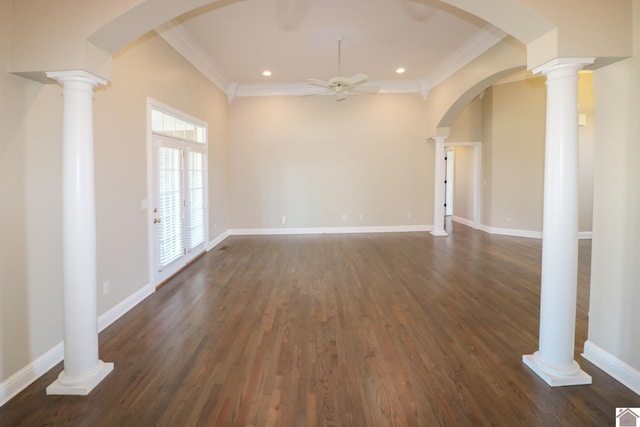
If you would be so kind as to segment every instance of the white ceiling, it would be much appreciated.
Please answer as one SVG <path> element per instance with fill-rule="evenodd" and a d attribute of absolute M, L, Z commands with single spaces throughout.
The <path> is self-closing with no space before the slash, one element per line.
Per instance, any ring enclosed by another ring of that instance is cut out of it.
<path fill-rule="evenodd" d="M 342 39 L 342 75 L 347 77 L 359 73 L 368 74 L 370 82 L 375 82 L 388 92 L 422 91 L 425 96 L 428 90 L 503 38 L 505 34 L 476 17 L 445 5 L 437 0 L 223 0 L 178 18 L 157 30 L 163 37 L 226 92 L 242 87 L 280 89 L 286 87 L 304 90 L 308 77 L 326 80 L 338 74 L 337 40 Z M 407 71 L 401 75 L 394 73 L 397 67 L 404 67 Z M 268 69 L 273 73 L 271 77 L 262 77 L 262 71 Z"/>

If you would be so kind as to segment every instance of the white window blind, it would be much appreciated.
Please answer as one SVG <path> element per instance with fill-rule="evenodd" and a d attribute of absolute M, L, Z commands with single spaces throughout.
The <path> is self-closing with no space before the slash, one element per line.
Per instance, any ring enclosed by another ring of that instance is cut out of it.
<path fill-rule="evenodd" d="M 205 241 L 205 214 L 206 210 L 205 201 L 205 182 L 204 153 L 193 151 L 186 151 L 186 209 L 187 247 L 189 251 L 201 244 Z"/>
<path fill-rule="evenodd" d="M 183 220 L 182 177 L 182 153 L 180 149 L 168 147 L 158 147 L 157 152 L 158 178 L 157 192 L 158 210 L 156 217 L 160 220 L 156 228 L 159 245 L 159 263 L 161 268 L 183 255 Z"/>
<path fill-rule="evenodd" d="M 208 235 L 207 166 L 207 124 L 167 106 L 149 101 L 149 124 L 151 147 L 151 155 L 153 207 L 151 228 L 152 226 L 153 281 L 158 284 L 169 278 L 206 249 Z"/>

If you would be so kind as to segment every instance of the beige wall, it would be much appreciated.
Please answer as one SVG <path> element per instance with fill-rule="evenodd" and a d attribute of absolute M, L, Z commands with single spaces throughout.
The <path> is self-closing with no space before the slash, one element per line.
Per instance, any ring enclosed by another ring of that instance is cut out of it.
<path fill-rule="evenodd" d="M 630 55 L 632 47 L 630 11 L 634 0 L 617 0 L 613 3 L 600 0 L 572 0 L 554 1 L 524 0 L 523 3 L 532 10 L 547 18 L 558 29 L 548 33 L 534 42 L 527 45 L 528 66 L 530 69 L 557 57 L 599 57 L 599 61 L 605 62 L 610 60 Z"/>
<path fill-rule="evenodd" d="M 595 104 L 593 78 L 593 72 L 587 71 L 580 72 L 579 83 L 579 113 L 584 115 L 586 123 L 578 128 L 579 146 L 579 230 L 584 232 L 592 230 L 593 202 L 593 180 L 594 162 L 595 132 L 596 126 L 594 114 Z"/>
<path fill-rule="evenodd" d="M 473 222 L 474 165 L 474 148 L 470 146 L 458 146 L 454 148 L 454 169 L 453 216 Z M 449 136 L 446 141 L 447 143 L 474 142 L 481 142 L 483 137 L 482 131 L 483 123 L 483 102 L 482 97 L 478 96 L 471 101 L 460 113 L 451 126 Z"/>
<path fill-rule="evenodd" d="M 147 153 L 146 132 L 147 96 L 152 98 L 209 124 L 209 168 L 210 238 L 227 230 L 226 160 L 227 156 L 226 113 L 226 96 L 158 36 L 153 33 L 142 38 L 114 56 L 113 80 L 109 87 L 95 94 L 95 137 L 98 257 L 98 285 L 109 280 L 111 291 L 106 295 L 99 294 L 99 314 L 104 312 L 149 282 L 149 265 L 147 219 L 147 211 L 141 209 L 141 200 L 147 198 Z"/>
<path fill-rule="evenodd" d="M 640 190 L 640 169 L 637 164 L 640 157 L 640 99 L 640 44 L 635 44 L 635 57 L 607 67 L 595 72 L 595 95 L 597 100 L 595 113 L 596 131 L 594 191 L 593 237 L 590 305 L 589 340 L 637 370 L 640 370 L 640 317 L 637 312 L 640 299 Z M 634 2 L 634 24 L 635 40 L 640 40 L 640 3 Z"/>
<path fill-rule="evenodd" d="M 464 142 L 478 142 L 482 140 L 482 100 L 480 96 L 478 96 L 471 101 L 460 113 L 451 126 L 449 136 L 446 141 L 447 143 Z"/>
<path fill-rule="evenodd" d="M 280 227 L 280 215 L 287 215 L 287 226 L 330 226 L 432 224 L 433 146 L 425 142 L 424 122 L 432 122 L 426 129 L 434 129 L 456 99 L 473 94 L 468 89 L 484 83 L 487 74 L 471 70 L 469 79 L 451 78 L 451 84 L 432 91 L 435 115 L 426 114 L 422 100 L 408 96 L 378 96 L 372 104 L 356 97 L 338 105 L 329 98 L 290 98 L 236 99 L 228 117 L 234 144 L 227 153 L 224 97 L 156 37 L 146 39 L 119 54 L 115 60 L 113 85 L 96 93 L 96 153 L 99 262 L 99 281 L 112 281 L 110 298 L 99 297 L 101 314 L 148 281 L 145 214 L 140 208 L 140 199 L 145 197 L 145 138 L 139 118 L 146 107 L 147 94 L 209 122 L 211 134 L 210 164 L 211 220 L 219 233 L 227 228 L 226 157 L 231 162 L 232 227 Z M 57 85 L 43 85 L 2 72 L 0 78 L 0 262 L 0 379 L 1 382 L 62 341 L 61 230 L 61 91 Z M 640 249 L 640 194 L 637 190 L 640 129 L 639 121 L 640 65 L 635 58 L 598 70 L 595 75 L 597 100 L 594 196 L 594 230 L 589 340 L 640 370 L 640 323 L 635 302 L 640 300 L 640 269 L 636 259 Z M 81 6 L 76 14 L 67 14 L 70 8 L 42 0 L 20 1 L 0 0 L 0 69 L 8 70 L 12 4 L 20 9 L 14 30 L 24 35 L 16 46 L 17 70 L 40 70 L 85 63 L 94 71 L 100 70 L 104 56 L 80 40 L 113 16 L 111 6 L 124 10 L 140 1 L 86 2 L 71 0 L 64 4 Z M 513 165 L 515 160 L 502 158 L 506 152 L 503 139 L 513 140 L 505 103 L 525 112 L 533 107 L 507 96 L 508 88 L 488 89 L 482 101 L 484 224 L 494 225 L 491 218 L 504 217 L 505 208 L 515 205 L 499 181 L 513 175 L 500 161 Z M 520 65 L 524 51 L 515 46 L 505 64 Z M 634 4 L 635 40 L 640 40 L 640 5 Z M 559 3 L 545 0 L 543 15 Z M 595 8 L 588 13 L 589 19 L 605 17 Z M 573 10 L 562 15 L 560 21 L 574 21 Z M 624 8 L 609 16 L 621 21 Z M 514 211 L 513 222 L 522 220 L 520 211 Z M 345 223 L 338 218 L 345 213 L 350 217 Z M 581 159 L 590 152 L 581 148 Z M 515 149 L 516 160 L 523 156 Z"/>
<path fill-rule="evenodd" d="M 424 126 L 425 103 L 419 95 L 381 95 L 374 96 L 352 96 L 342 102 L 336 102 L 332 96 L 241 98 L 234 101 L 229 111 L 231 228 L 336 227 L 422 225 L 432 224 L 433 200 L 433 143 L 425 141 Z M 286 224 L 282 225 L 281 216 L 286 216 Z M 348 220 L 341 220 L 344 214 L 348 215 Z"/>
<path fill-rule="evenodd" d="M 454 217 L 470 221 L 473 221 L 473 205 L 474 173 L 474 147 L 468 146 L 454 147 L 454 194 L 453 213 Z"/>
<path fill-rule="evenodd" d="M 59 184 L 61 169 L 60 149 L 61 122 L 56 110 L 48 108 L 60 101 L 60 90 L 49 87 L 2 72 L 0 76 L 0 194 L 2 198 L 0 211 L 0 382 L 61 341 L 61 336 L 52 325 L 61 324 L 61 256 L 60 252 L 61 194 Z M 0 70 L 8 69 L 8 42 L 10 34 L 11 0 L 0 0 Z"/>
<path fill-rule="evenodd" d="M 146 198 L 146 97 L 150 96 L 208 122 L 210 131 L 210 220 L 219 224 L 218 234 L 227 229 L 226 160 L 226 97 L 159 38 L 155 36 L 144 38 L 116 56 L 114 63 L 114 79 L 110 86 L 95 92 L 94 114 L 98 259 L 98 284 L 110 279 L 111 291 L 106 297 L 99 292 L 98 301 L 99 315 L 105 312 L 149 282 L 146 211 L 141 210 L 141 199 Z M 5 73 L 0 73 L 0 190 L 3 200 L 0 206 L 0 383 L 36 359 L 62 341 L 61 176 L 61 147 L 62 103 L 60 86 L 44 85 Z M 11 0 L 0 0 L 0 68 L 7 69 L 7 43 Z"/>
<path fill-rule="evenodd" d="M 542 231 L 542 209 L 546 87 L 542 77 L 528 80 L 498 85 L 492 88 L 491 120 L 490 124 L 492 137 L 490 151 L 483 153 L 490 158 L 491 187 L 490 198 L 484 202 L 490 203 L 490 216 L 484 218 L 483 224 L 490 227 L 534 231 Z M 483 167 L 484 173 L 488 172 L 487 168 Z"/>
<path fill-rule="evenodd" d="M 546 113 L 546 85 L 543 76 L 530 79 L 502 84 L 493 87 L 486 92 L 482 107 L 483 121 L 483 171 L 484 211 L 483 224 L 492 227 L 540 232 L 542 228 L 544 153 Z M 593 112 L 594 104 L 592 72 L 581 73 L 579 84 L 580 112 L 586 114 L 586 125 L 579 128 L 579 190 L 580 194 L 579 219 L 579 231 L 586 232 L 592 231 L 593 154 L 595 127 Z"/>
<path fill-rule="evenodd" d="M 492 160 L 493 154 L 493 92 L 493 88 L 489 87 L 483 94 L 482 99 L 482 156 L 481 209 L 481 224 L 486 225 L 490 224 L 492 213 L 492 205 L 491 201 L 493 196 L 492 188 L 493 176 L 492 172 L 493 168 L 493 164 Z"/>

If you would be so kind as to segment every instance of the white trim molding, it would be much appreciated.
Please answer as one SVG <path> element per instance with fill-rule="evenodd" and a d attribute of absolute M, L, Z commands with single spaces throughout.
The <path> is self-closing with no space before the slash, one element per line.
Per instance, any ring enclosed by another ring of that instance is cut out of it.
<path fill-rule="evenodd" d="M 368 233 L 410 232 L 427 232 L 432 230 L 434 226 L 426 225 L 411 225 L 407 226 L 383 226 L 361 227 L 321 227 L 299 228 L 262 228 L 240 229 L 229 229 L 229 235 L 293 235 L 316 234 L 345 234 Z"/>
<path fill-rule="evenodd" d="M 481 225 L 479 229 L 490 234 L 503 235 L 507 236 L 520 237 L 542 239 L 542 232 L 538 231 L 493 227 Z M 583 240 L 592 239 L 592 232 L 588 231 L 583 232 L 579 232 L 578 239 Z M 459 221 L 454 217 L 454 221 L 459 222 L 464 224 L 472 227 L 474 225 L 463 222 L 462 219 Z M 463 221 L 469 221 L 468 219 Z"/>
<path fill-rule="evenodd" d="M 474 225 L 474 221 L 461 217 L 453 215 L 452 218 L 452 219 L 454 222 L 462 224 L 471 228 L 475 228 Z"/>
<path fill-rule="evenodd" d="M 493 227 L 482 225 L 480 229 L 485 232 L 492 234 L 508 236 L 517 237 L 531 238 L 542 239 L 542 231 L 532 231 L 528 230 L 512 229 Z"/>
<path fill-rule="evenodd" d="M 63 360 L 64 350 L 63 342 L 59 343 L 22 369 L 11 376 L 0 384 L 0 407 L 2 406 L 19 393 Z"/>
<path fill-rule="evenodd" d="M 184 28 L 178 21 L 172 20 L 154 29 L 161 37 L 205 76 L 219 88 L 227 94 L 229 105 L 236 97 L 263 96 L 301 96 L 311 91 L 313 87 L 305 83 L 284 83 L 280 84 L 266 83 L 252 83 L 232 82 L 224 74 L 214 60 L 205 50 Z M 487 24 L 445 60 L 439 68 L 429 76 L 409 81 L 396 80 L 384 81 L 372 81 L 368 84 L 380 87 L 380 93 L 414 93 L 419 94 L 426 100 L 431 89 L 465 66 L 499 42 L 507 36 L 503 31 L 491 25 Z"/>
<path fill-rule="evenodd" d="M 220 89 L 224 92 L 229 84 L 229 81 L 210 57 L 187 31 L 176 21 L 176 20 L 172 20 L 154 30 L 170 45 L 206 77 Z"/>
<path fill-rule="evenodd" d="M 155 292 L 155 287 L 149 283 L 123 300 L 115 306 L 103 314 L 98 319 L 98 326 L 99 332 L 101 332 L 149 296 Z"/>
<path fill-rule="evenodd" d="M 43 375 L 53 368 L 64 359 L 64 343 L 60 342 L 23 368 L 1 383 L 0 384 L 0 407 L 26 388 Z M 151 284 L 147 284 L 126 298 L 114 307 L 98 317 L 98 322 L 99 332 L 104 330 L 150 295 L 155 292 L 155 288 Z"/>
<path fill-rule="evenodd" d="M 428 77 L 432 87 L 434 87 L 452 75 L 505 38 L 507 34 L 498 28 L 488 24 L 481 29 L 471 38 L 442 62 L 442 64 Z"/>
<path fill-rule="evenodd" d="M 472 147 L 473 149 L 473 199 L 473 217 L 472 224 L 467 224 L 477 230 L 481 229 L 481 219 L 482 187 L 482 144 L 480 141 L 464 142 L 448 142 L 446 140 L 444 144 L 445 148 L 454 147 Z"/>
<path fill-rule="evenodd" d="M 441 129 L 442 134 L 446 134 L 447 136 L 442 136 L 438 135 L 432 138 L 434 142 L 434 170 L 433 205 L 434 209 L 433 218 L 433 229 L 431 232 L 432 235 L 438 237 L 446 237 L 448 234 L 445 228 L 445 205 L 446 201 L 445 192 L 445 184 L 446 180 L 445 171 L 446 162 L 445 145 L 445 141 L 447 137 L 449 133 L 449 128 Z"/>
<path fill-rule="evenodd" d="M 230 235 L 229 231 L 225 231 L 225 232 L 210 241 L 207 247 L 207 251 L 211 250 L 221 243 L 228 237 L 230 236 Z"/>
<path fill-rule="evenodd" d="M 591 341 L 587 340 L 584 347 L 583 357 L 624 385 L 640 396 L 640 371 L 639 371 L 603 349 Z"/>

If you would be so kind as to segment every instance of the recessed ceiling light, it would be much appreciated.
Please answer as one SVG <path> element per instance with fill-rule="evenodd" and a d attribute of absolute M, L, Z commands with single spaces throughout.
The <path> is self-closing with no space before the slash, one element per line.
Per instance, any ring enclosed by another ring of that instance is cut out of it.
<path fill-rule="evenodd" d="M 268 70 L 266 70 L 262 72 L 262 75 L 266 77 L 268 77 L 272 75 L 272 72 Z"/>
<path fill-rule="evenodd" d="M 405 68 L 401 67 L 400 67 L 396 69 L 396 73 L 401 74 L 405 72 L 406 71 Z"/>

